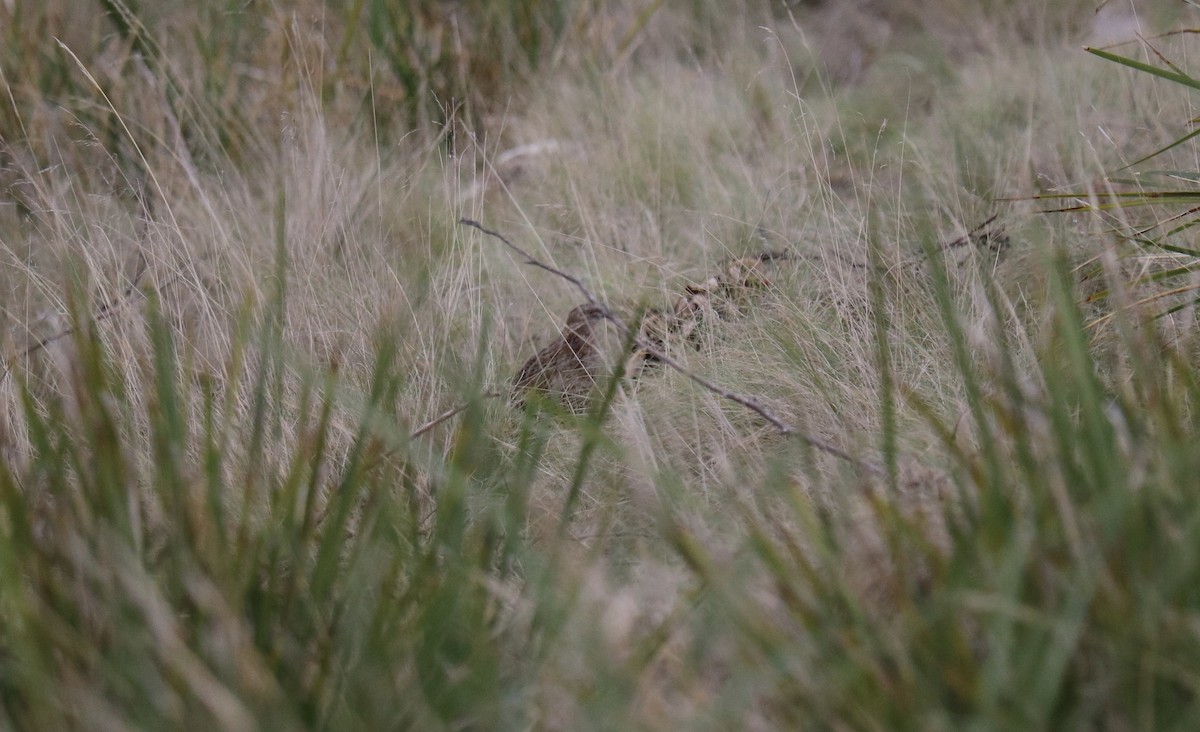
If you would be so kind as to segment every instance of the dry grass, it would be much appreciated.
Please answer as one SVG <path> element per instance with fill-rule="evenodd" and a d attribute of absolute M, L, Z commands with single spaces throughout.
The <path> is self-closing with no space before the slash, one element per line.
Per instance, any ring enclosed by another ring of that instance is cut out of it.
<path fill-rule="evenodd" d="M 466 43 L 460 67 L 433 67 L 427 81 L 452 90 L 497 83 L 495 95 L 413 102 L 362 26 L 318 4 L 271 10 L 236 34 L 215 8 L 165 4 L 143 18 L 163 48 L 147 61 L 103 17 L 70 3 L 0 5 L 0 25 L 25 45 L 0 54 L 5 100 L 0 118 L 0 309 L 7 376 L 0 385 L 0 454 L 14 475 L 35 465 L 40 451 L 23 409 L 88 421 L 80 338 L 45 339 L 92 320 L 116 379 L 127 385 L 121 430 L 129 460 L 153 474 L 159 370 L 147 315 L 153 301 L 178 347 L 179 408 L 196 430 L 212 397 L 230 445 L 229 475 L 283 472 L 314 445 L 306 390 L 335 372 L 324 476 L 352 469 L 360 426 L 377 417 L 378 467 L 413 495 L 422 521 L 445 509 L 439 485 L 522 486 L 523 571 L 483 581 L 506 657 L 522 657 L 521 632 L 546 632 L 518 698 L 496 702 L 503 725 L 545 728 L 775 728 L 848 714 L 868 682 L 821 706 L 818 661 L 834 651 L 803 636 L 797 607 L 819 604 L 780 573 L 826 570 L 863 615 L 887 626 L 898 597 L 939 577 L 939 559 L 897 560 L 896 521 L 916 521 L 939 557 L 949 550 L 964 456 L 982 462 L 988 446 L 971 411 L 979 405 L 954 358 L 957 333 L 983 380 L 1015 367 L 1033 394 L 1047 387 L 1037 364 L 1059 349 L 1051 254 L 1077 263 L 1112 243 L 1094 219 L 1034 216 L 1034 204 L 999 200 L 1087 185 L 1196 115 L 1185 95 L 1112 69 L 1078 50 L 1080 39 L 1126 27 L 1113 9 L 1093 16 L 1091 3 L 890 3 L 827 0 L 786 12 L 697 1 L 647 14 L 567 2 L 575 22 L 517 74 L 432 19 L 445 44 Z M 616 392 L 602 417 L 531 417 L 493 399 L 408 446 L 405 434 L 473 394 L 504 388 L 519 364 L 547 342 L 579 297 L 571 287 L 458 222 L 462 216 L 485 222 L 586 283 L 622 314 L 662 306 L 734 257 L 784 247 L 797 256 L 773 263 L 768 282 L 672 353 L 692 371 L 760 401 L 805 432 L 882 465 L 890 438 L 900 476 L 892 483 L 780 436 L 754 414 L 663 368 Z M 1133 369 L 1114 328 L 1092 333 L 1101 382 L 1117 393 Z M 259 363 L 278 368 L 277 413 L 260 456 L 249 441 L 262 394 L 253 376 Z M 155 495 L 137 495 L 151 541 L 169 546 L 174 517 Z M 973 244 L 946 248 L 996 213 L 1009 241 L 1003 255 Z M 274 520 L 270 494 L 229 491 L 224 509 Z M 466 502 L 470 522 L 503 513 L 506 496 L 482 492 Z M 369 400 L 382 348 L 393 361 L 395 391 Z M 1176 347 L 1195 350 L 1192 322 L 1183 313 L 1165 326 Z M 200 483 L 204 455 L 191 454 L 182 481 Z M 238 727 L 237 705 L 215 704 L 214 718 Z M 1172 12 L 1142 8 L 1141 23 L 1174 23 Z M 772 659 L 768 645 L 783 638 L 804 650 Z M 222 31 L 206 49 L 193 32 L 213 21 Z M 274 327 L 279 341 L 257 349 L 248 335 Z M 890 372 L 881 371 L 880 328 L 886 323 Z M 434 700 L 407 723 L 448 713 Z M 917 684 L 903 667 L 879 684 Z M 773 566 L 751 548 L 765 546 L 786 556 Z M 930 706 L 927 729 L 953 727 Z M 412 668 L 396 668 L 395 685 L 412 685 Z M 336 504 L 332 477 L 316 503 Z M 947 327 L 942 305 L 954 305 L 957 328 Z M 1002 400 L 998 375 L 984 399 Z"/>

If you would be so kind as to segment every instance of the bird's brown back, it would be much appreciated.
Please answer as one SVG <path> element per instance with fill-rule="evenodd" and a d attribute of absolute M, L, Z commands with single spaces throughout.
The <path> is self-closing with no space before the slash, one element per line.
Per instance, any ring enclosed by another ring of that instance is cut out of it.
<path fill-rule="evenodd" d="M 600 363 L 600 355 L 591 323 L 604 318 L 603 311 L 596 306 L 582 305 L 572 310 L 560 337 L 526 361 L 514 378 L 512 384 L 513 402 L 522 407 L 529 392 L 537 391 L 558 399 L 575 412 L 585 410 L 589 396 L 595 385 Z"/>

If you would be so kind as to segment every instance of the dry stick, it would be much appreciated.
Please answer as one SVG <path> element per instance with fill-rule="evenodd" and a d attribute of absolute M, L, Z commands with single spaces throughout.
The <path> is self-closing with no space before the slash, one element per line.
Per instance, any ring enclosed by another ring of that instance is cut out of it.
<path fill-rule="evenodd" d="M 124 292 L 109 302 L 102 303 L 92 316 L 92 322 L 100 322 L 114 316 L 120 307 L 132 301 L 134 296 L 139 290 L 141 280 L 145 274 L 147 268 L 144 256 L 139 255 L 139 269 L 136 275 Z M 28 357 L 59 340 L 75 333 L 77 328 L 74 324 L 62 330 L 42 338 L 27 347 L 17 355 L 21 357 Z M 180 276 L 175 276 L 158 286 L 155 291 L 160 292 L 180 279 Z M 4 373 L 0 375 L 0 383 L 7 377 L 11 370 L 4 365 Z"/>
<path fill-rule="evenodd" d="M 467 410 L 474 402 L 469 402 L 460 405 L 448 410 L 426 423 L 410 434 L 409 439 L 413 440 L 423 435 L 448 420 Z M 489 399 L 503 396 L 503 393 L 498 391 L 491 391 L 485 393 L 480 396 L 481 399 Z M 379 457 L 381 459 L 394 450 Z"/>
<path fill-rule="evenodd" d="M 409 440 L 415 440 L 440 425 L 470 408 L 474 402 L 466 402 L 448 410 L 419 427 L 409 435 Z M 368 464 L 363 467 L 364 472 L 373 469 L 383 462 L 382 461 L 402 448 L 398 446 L 387 450 L 377 456 Z M 328 501 L 325 506 L 319 509 L 314 519 L 314 526 L 320 527 L 326 519 L 332 503 Z M 480 399 L 489 399 L 504 396 L 503 392 L 497 391 L 489 391 L 480 395 Z"/>
<path fill-rule="evenodd" d="M 720 397 L 738 404 L 756 413 L 774 427 L 782 435 L 796 438 L 813 448 L 860 467 L 877 476 L 883 476 L 885 471 L 871 463 L 856 458 L 844 450 L 824 440 L 801 432 L 758 402 L 756 398 L 729 390 L 691 371 L 653 344 L 635 336 L 633 344 L 703 388 Z M 630 328 L 592 293 L 580 279 L 561 270 L 540 261 L 498 232 L 489 229 L 474 220 L 461 218 L 460 223 L 478 230 L 485 234 L 496 238 L 524 259 L 524 263 L 537 267 L 560 277 L 574 285 L 583 295 L 590 304 L 598 307 L 604 318 L 616 326 L 624 336 L 630 332 Z"/>
<path fill-rule="evenodd" d="M 139 291 L 140 284 L 148 269 L 148 262 L 143 251 L 138 252 L 138 268 L 128 287 L 120 295 L 108 302 L 102 303 L 92 316 L 93 322 L 100 322 L 113 316 L 119 308 L 132 300 L 135 293 Z M 146 195 L 143 182 L 142 187 L 134 192 L 142 212 L 139 224 L 139 241 L 144 242 L 148 235 L 150 222 L 153 216 L 153 198 Z M 24 349 L 18 356 L 27 357 L 63 338 L 75 334 L 76 326 L 72 325 L 60 331 L 42 338 Z M 158 286 L 155 292 L 160 292 L 179 280 L 182 276 L 175 276 Z M 0 382 L 7 378 L 11 370 L 6 363 L 0 365 L 4 370 L 0 377 Z"/>
<path fill-rule="evenodd" d="M 965 246 L 971 244 L 978 245 L 979 239 L 988 239 L 996 232 L 992 232 L 988 227 L 998 219 L 999 214 L 993 214 L 992 216 L 971 230 L 966 234 L 948 242 L 943 243 L 940 248 L 944 250 Z M 994 249 L 989 242 L 984 244 L 990 249 Z M 1003 234 L 1003 228 L 999 232 Z"/>
<path fill-rule="evenodd" d="M 476 229 L 485 234 L 496 238 L 524 259 L 524 263 L 542 269 L 566 280 L 575 286 L 590 304 L 597 307 L 604 313 L 604 317 L 626 332 L 628 328 L 609 311 L 607 307 L 599 301 L 580 279 L 554 267 L 543 263 L 510 241 L 503 235 L 496 231 L 490 230 L 478 222 L 464 217 L 460 219 L 459 223 Z"/>
<path fill-rule="evenodd" d="M 131 302 L 138 291 L 139 282 L 144 271 L 126 289 L 121 295 L 109 302 L 102 304 L 92 316 L 92 322 L 101 322 L 115 315 L 120 307 Z M 61 339 L 72 335 L 77 331 L 77 327 L 73 325 L 62 330 L 38 340 L 17 354 L 18 357 L 28 357 Z M 154 289 L 156 293 L 160 293 L 165 289 L 183 278 L 175 275 Z M 11 371 L 6 364 L 0 364 L 4 370 L 0 377 L 0 384 L 6 379 Z"/>
<path fill-rule="evenodd" d="M 995 231 L 989 228 L 999 217 L 999 213 L 993 215 L 972 229 L 966 234 L 955 239 L 940 243 L 938 248 L 944 251 L 969 245 L 984 246 L 997 254 L 1004 248 L 1004 244 L 993 244 L 992 237 L 1005 237 L 1003 226 Z M 862 270 L 873 269 L 873 265 L 852 258 L 839 252 L 834 252 L 832 256 L 787 250 L 763 252 L 759 256 L 764 262 L 779 259 L 796 259 L 821 264 L 825 264 L 831 259 L 852 269 Z M 925 258 L 923 254 L 919 257 L 914 256 L 900 262 L 900 266 L 919 266 Z"/>

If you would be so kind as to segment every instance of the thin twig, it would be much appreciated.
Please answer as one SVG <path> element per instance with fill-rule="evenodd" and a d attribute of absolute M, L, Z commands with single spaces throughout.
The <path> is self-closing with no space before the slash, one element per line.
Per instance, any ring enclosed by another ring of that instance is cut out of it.
<path fill-rule="evenodd" d="M 139 249 L 137 269 L 130 283 L 121 294 L 109 301 L 101 304 L 92 316 L 92 322 L 101 322 L 113 316 L 124 305 L 132 300 L 148 270 L 148 262 L 143 251 Z M 142 183 L 133 189 L 140 209 L 138 243 L 145 241 L 148 237 L 154 210 L 154 197 L 146 192 L 144 178 Z M 62 330 L 42 338 L 25 348 L 18 356 L 28 357 L 59 340 L 75 333 L 77 329 L 76 325 L 71 325 Z M 154 289 L 157 295 L 182 278 L 182 275 L 175 275 Z M 10 372 L 6 364 L 0 364 L 5 369 L 0 376 L 0 382 L 7 378 Z"/>
<path fill-rule="evenodd" d="M 101 322 L 115 315 L 120 308 L 134 299 L 134 295 L 140 292 L 139 288 L 140 282 L 146 271 L 144 256 L 142 257 L 138 272 L 135 278 L 121 295 L 108 302 L 102 304 L 92 316 L 91 322 Z M 37 340 L 19 353 L 19 357 L 28 357 L 61 339 L 73 335 L 77 330 L 77 326 L 71 325 L 62 330 Z M 169 286 L 180 280 L 182 276 L 175 276 L 170 278 L 155 289 L 155 293 L 160 293 Z M 11 370 L 4 364 L 4 372 L 0 376 L 0 382 L 7 378 Z"/>
<path fill-rule="evenodd" d="M 423 435 L 448 420 L 467 410 L 474 403 L 473 401 L 464 403 L 446 411 L 423 425 L 409 435 L 409 439 L 413 440 Z M 480 399 L 488 399 L 503 396 L 503 393 L 498 391 L 490 391 L 481 395 Z"/>
<path fill-rule="evenodd" d="M 711 393 L 740 405 L 754 412 L 770 424 L 782 435 L 795 438 L 815 449 L 855 465 L 877 476 L 883 476 L 885 471 L 873 464 L 854 457 L 844 450 L 826 441 L 802 432 L 765 407 L 754 397 L 741 394 L 725 388 L 693 372 L 652 343 L 635 335 L 632 339 L 632 344 Z M 496 231 L 491 230 L 470 219 L 462 218 L 460 223 L 477 229 L 483 233 L 496 238 L 523 258 L 525 263 L 556 275 L 573 284 L 583 295 L 590 304 L 598 307 L 604 318 L 617 327 L 623 335 L 628 335 L 631 330 L 627 324 L 595 296 L 580 279 L 550 265 L 543 263 Z"/>
<path fill-rule="evenodd" d="M 440 425 L 467 410 L 476 402 L 468 401 L 446 411 L 419 427 L 409 435 L 409 440 L 415 440 Z M 387 458 L 400 450 L 402 446 L 395 446 L 376 456 L 362 468 L 364 473 L 377 467 Z M 319 510 L 314 518 L 314 526 L 320 527 L 326 518 L 332 504 L 327 502 L 326 505 Z M 503 396 L 504 392 L 496 391 L 488 391 L 479 396 L 484 400 Z"/>
<path fill-rule="evenodd" d="M 1005 237 L 1003 228 L 993 231 L 990 227 L 998 218 L 1000 214 L 993 214 L 992 216 L 963 235 L 953 240 L 941 244 L 940 249 L 945 250 L 971 245 L 976 246 L 981 245 L 998 252 L 1000 247 L 992 243 L 992 237 Z"/>
<path fill-rule="evenodd" d="M 1002 226 L 995 229 L 989 228 L 999 217 L 999 213 L 993 215 L 960 237 L 939 243 L 937 248 L 944 251 L 970 245 L 978 247 L 983 246 L 999 255 L 1007 245 L 1007 237 Z M 826 265 L 832 260 L 851 269 L 881 271 L 876 266 L 856 259 L 837 251 L 831 255 L 784 250 L 780 252 L 770 251 L 758 255 L 764 261 L 771 261 L 777 259 L 796 259 Z M 925 260 L 925 255 L 914 255 L 899 261 L 899 267 L 920 267 Z"/>
<path fill-rule="evenodd" d="M 410 433 L 408 440 L 415 440 L 442 424 L 470 408 L 476 402 L 472 400 L 460 404 L 447 410 Z M 369 465 L 365 466 L 363 470 L 370 470 L 377 466 L 386 458 L 390 456 L 400 449 L 398 445 L 378 455 Z M 479 399 L 484 400 L 501 397 L 505 394 L 500 391 L 489 391 L 480 395 Z"/>
<path fill-rule="evenodd" d="M 590 304 L 598 307 L 607 312 L 604 316 L 619 326 L 624 325 L 613 318 L 606 306 L 601 303 L 579 278 L 544 263 L 510 241 L 499 232 L 488 229 L 478 222 L 465 218 L 461 218 L 460 223 L 477 229 L 485 234 L 496 238 L 524 259 L 524 263 L 539 268 L 563 278 L 575 286 Z"/>
<path fill-rule="evenodd" d="M 132 300 L 134 295 L 139 291 L 140 280 L 146 270 L 143 266 L 136 277 L 121 295 L 106 303 L 102 304 L 92 316 L 92 322 L 101 322 L 115 315 L 119 308 Z M 34 342 L 19 354 L 23 357 L 29 356 L 59 340 L 75 333 L 77 329 L 74 325 Z M 182 276 L 174 276 L 155 288 L 156 294 L 182 279 Z"/>

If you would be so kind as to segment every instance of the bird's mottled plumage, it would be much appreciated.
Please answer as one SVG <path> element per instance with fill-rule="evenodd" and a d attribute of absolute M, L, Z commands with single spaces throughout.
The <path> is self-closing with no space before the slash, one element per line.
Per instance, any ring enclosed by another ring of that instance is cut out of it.
<path fill-rule="evenodd" d="M 698 347 L 700 329 L 704 324 L 738 314 L 738 300 L 745 300 L 746 290 L 763 289 L 771 285 L 766 272 L 766 262 L 791 256 L 786 252 L 765 252 L 760 254 L 726 260 L 721 273 L 698 283 L 689 284 L 669 309 L 651 308 L 643 311 L 635 323 L 633 337 L 624 356 L 624 375 L 632 383 L 661 361 L 660 355 L 670 350 L 669 341 L 682 341 Z M 610 312 L 598 304 L 586 303 L 571 310 L 560 336 L 526 362 L 513 378 L 511 402 L 519 407 L 523 406 L 531 393 L 536 392 L 559 401 L 575 413 L 585 411 L 602 372 L 603 362 L 599 333 L 592 327 L 607 318 Z"/>
<path fill-rule="evenodd" d="M 602 359 L 592 326 L 605 318 L 605 309 L 589 303 L 576 307 L 569 313 L 566 325 L 558 338 L 529 359 L 514 377 L 512 385 L 512 401 L 518 406 L 523 406 L 528 394 L 535 391 L 558 399 L 571 410 L 577 412 L 584 411 L 600 373 Z"/>

